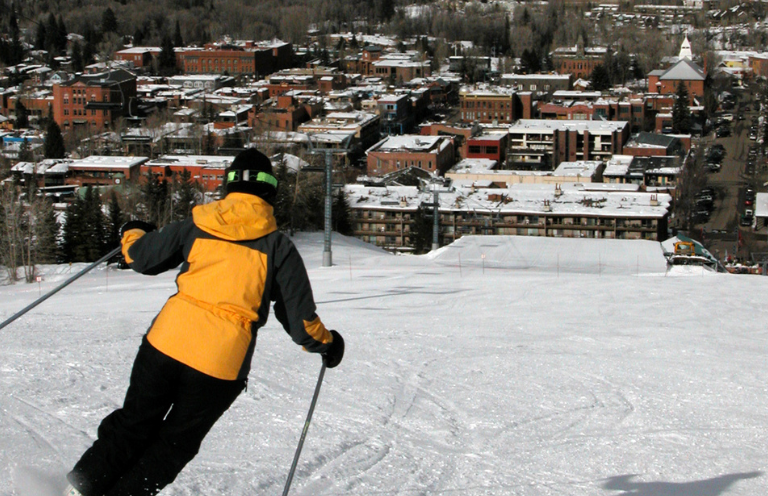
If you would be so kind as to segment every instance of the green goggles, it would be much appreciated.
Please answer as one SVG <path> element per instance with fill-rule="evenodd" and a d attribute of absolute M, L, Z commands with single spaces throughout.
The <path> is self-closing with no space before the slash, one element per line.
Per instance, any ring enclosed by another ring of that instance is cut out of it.
<path fill-rule="evenodd" d="M 265 183 L 277 188 L 278 183 L 277 178 L 270 174 L 262 171 L 240 170 L 232 170 L 227 173 L 227 182 L 230 183 L 242 181 L 249 182 L 260 182 Z"/>

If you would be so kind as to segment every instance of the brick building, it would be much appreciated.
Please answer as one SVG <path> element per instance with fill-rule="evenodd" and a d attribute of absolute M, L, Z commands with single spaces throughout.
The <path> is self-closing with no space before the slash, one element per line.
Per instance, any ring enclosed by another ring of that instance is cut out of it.
<path fill-rule="evenodd" d="M 563 90 L 567 91 L 573 89 L 573 76 L 570 74 L 502 74 L 500 84 L 521 91 L 529 91 L 533 93 L 546 93 L 551 94 L 556 91 Z"/>
<path fill-rule="evenodd" d="M 291 66 L 293 54 L 293 49 L 290 43 L 275 40 L 268 42 L 258 42 L 248 41 L 237 44 L 207 44 L 204 49 L 183 50 L 179 54 L 179 60 L 182 70 L 188 74 L 195 74 L 206 73 L 211 74 L 252 75 L 261 77 Z"/>
<path fill-rule="evenodd" d="M 550 55 L 556 72 L 560 74 L 570 74 L 576 79 L 582 78 L 587 80 L 596 66 L 603 64 L 604 60 L 609 49 L 605 47 L 584 47 L 581 43 L 573 47 L 561 47 L 554 50 Z"/>
<path fill-rule="evenodd" d="M 491 90 L 480 90 L 465 88 L 460 91 L 460 119 L 464 122 L 473 122 L 501 124 L 510 124 L 519 119 L 532 117 L 532 94 L 528 92 L 518 92 L 510 90 L 497 89 Z"/>
<path fill-rule="evenodd" d="M 645 115 L 645 107 L 641 99 L 598 98 L 594 101 L 560 100 L 544 104 L 539 107 L 539 116 L 543 119 L 572 120 L 629 121 L 634 129 L 638 129 L 642 127 Z"/>
<path fill-rule="evenodd" d="M 507 151 L 507 146 L 509 135 L 508 133 L 495 133 L 493 134 L 485 134 L 472 137 L 467 140 L 467 159 L 487 159 L 494 160 L 501 164 L 506 163 Z"/>
<path fill-rule="evenodd" d="M 367 150 L 367 175 L 372 176 L 380 176 L 392 172 L 410 167 L 418 168 L 434 174 L 442 174 L 453 166 L 454 160 L 453 139 L 443 136 L 404 135 L 402 136 L 390 136 L 386 138 Z"/>
<path fill-rule="evenodd" d="M 373 75 L 397 83 L 406 83 L 415 78 L 427 77 L 431 75 L 431 66 L 428 60 L 425 61 L 417 60 L 418 53 L 414 52 L 410 53 L 395 53 L 383 55 L 377 60 L 371 62 L 368 75 Z"/>
<path fill-rule="evenodd" d="M 162 50 L 160 47 L 131 47 L 114 52 L 115 59 L 131 63 L 136 68 L 144 68 L 151 67 L 154 60 L 158 58 Z"/>
<path fill-rule="evenodd" d="M 321 99 L 316 97 L 298 97 L 290 93 L 279 96 L 268 105 L 254 106 L 248 116 L 248 124 L 251 128 L 259 129 L 265 126 L 270 130 L 283 131 L 296 131 L 299 125 L 320 115 L 323 109 L 323 103 Z"/>
<path fill-rule="evenodd" d="M 226 168 L 230 165 L 235 157 L 230 156 L 208 155 L 164 155 L 141 164 L 140 171 L 143 181 L 152 174 L 165 178 L 171 177 L 175 174 L 180 174 L 185 170 L 191 174 L 191 180 L 198 183 L 205 192 L 214 192 L 221 186 Z"/>
<path fill-rule="evenodd" d="M 64 183 L 70 185 L 76 184 L 82 186 L 109 186 L 118 185 L 125 181 L 136 181 L 140 176 L 140 169 L 142 164 L 149 160 L 148 157 L 99 156 L 98 156 L 94 155 L 78 160 L 74 160 L 68 164 L 68 172 Z"/>
<path fill-rule="evenodd" d="M 702 97 L 704 93 L 704 82 L 706 78 L 706 73 L 697 65 L 687 58 L 683 58 L 666 70 L 655 70 L 648 74 L 648 92 L 652 94 L 670 95 L 676 93 L 679 84 L 684 84 L 687 88 L 690 100 L 690 104 L 694 104 L 694 100 Z"/>
<path fill-rule="evenodd" d="M 53 113 L 54 119 L 63 130 L 72 129 L 79 129 L 102 130 L 110 127 L 118 118 L 128 115 L 132 104 L 136 105 L 136 75 L 124 70 L 116 70 L 97 74 L 81 75 L 72 80 L 53 86 Z"/>

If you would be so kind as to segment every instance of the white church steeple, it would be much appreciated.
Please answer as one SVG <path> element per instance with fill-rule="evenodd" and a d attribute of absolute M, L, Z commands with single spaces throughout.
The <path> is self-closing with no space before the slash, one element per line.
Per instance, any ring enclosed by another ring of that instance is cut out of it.
<path fill-rule="evenodd" d="M 684 58 L 691 60 L 693 59 L 690 42 L 688 38 L 686 33 L 679 52 L 678 59 L 681 60 Z"/>

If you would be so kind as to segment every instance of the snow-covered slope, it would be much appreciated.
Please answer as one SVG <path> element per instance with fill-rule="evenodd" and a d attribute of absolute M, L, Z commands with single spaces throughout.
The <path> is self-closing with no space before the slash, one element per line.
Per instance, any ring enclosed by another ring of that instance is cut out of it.
<path fill-rule="evenodd" d="M 428 256 L 394 256 L 355 240 L 333 235 L 333 267 L 322 268 L 323 234 L 302 234 L 295 238 L 310 273 L 321 319 L 344 334 L 348 353 L 340 367 L 328 370 L 290 494 L 299 496 L 348 495 L 510 495 L 757 496 L 768 490 L 768 308 L 765 304 L 767 278 L 688 271 L 689 278 L 666 272 L 658 243 L 469 237 Z M 175 271 L 154 277 L 100 267 L 0 332 L 0 473 L 8 484 L 0 485 L 0 496 L 14 495 L 12 482 L 28 467 L 63 475 L 94 438 L 100 419 L 121 404 L 132 362 L 143 332 L 174 288 Z M 249 387 L 211 432 L 198 456 L 163 495 L 281 495 L 320 367 L 319 357 L 305 353 L 271 319 L 260 333 Z M 38 285 L 0 286 L 0 320 L 7 317 L 38 297 Z M 49 268 L 40 289 L 45 293 L 66 277 L 70 267 Z"/>

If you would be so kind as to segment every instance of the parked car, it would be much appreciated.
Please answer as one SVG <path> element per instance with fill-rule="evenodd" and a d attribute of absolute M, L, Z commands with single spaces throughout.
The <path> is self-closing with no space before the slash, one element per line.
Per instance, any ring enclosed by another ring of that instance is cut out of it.
<path fill-rule="evenodd" d="M 728 137 L 731 136 L 731 131 L 729 127 L 722 126 L 724 127 L 719 127 L 716 132 L 716 137 L 720 138 L 724 137 Z"/>

